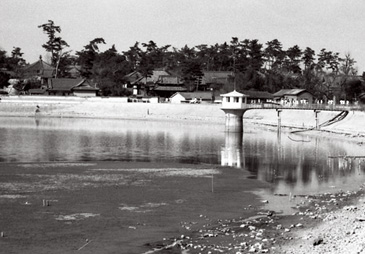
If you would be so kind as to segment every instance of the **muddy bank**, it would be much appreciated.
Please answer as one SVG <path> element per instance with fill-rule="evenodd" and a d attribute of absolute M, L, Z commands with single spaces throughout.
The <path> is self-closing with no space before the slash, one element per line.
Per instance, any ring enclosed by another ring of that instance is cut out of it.
<path fill-rule="evenodd" d="M 265 184 L 247 178 L 248 173 L 237 169 L 186 164 L 138 162 L 93 162 L 0 163 L 0 253 L 137 253 L 146 253 L 154 250 L 154 241 L 195 234 L 195 230 L 213 222 L 218 218 L 225 220 L 241 216 L 246 218 L 256 214 L 262 203 L 256 195 L 246 191 L 250 189 L 265 188 Z M 244 209 L 243 204 L 251 203 L 252 209 Z"/>

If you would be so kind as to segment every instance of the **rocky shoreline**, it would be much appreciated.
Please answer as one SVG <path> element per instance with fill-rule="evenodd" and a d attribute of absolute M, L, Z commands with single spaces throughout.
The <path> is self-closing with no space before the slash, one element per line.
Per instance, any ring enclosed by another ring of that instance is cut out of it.
<path fill-rule="evenodd" d="M 328 193 L 306 196 L 293 196 L 282 194 L 276 194 L 284 198 L 289 198 L 297 200 L 293 204 L 296 211 L 291 215 L 281 215 L 269 210 L 263 210 L 258 207 L 249 206 L 244 209 L 257 209 L 257 216 L 249 218 L 240 218 L 228 220 L 212 220 L 206 218 L 207 223 L 203 225 L 197 225 L 193 222 L 183 222 L 181 226 L 188 230 L 190 234 L 145 244 L 154 250 L 145 253 L 159 253 L 164 250 L 170 253 L 286 253 L 362 253 L 365 249 L 363 238 L 365 234 L 365 202 L 363 198 L 365 191 L 361 186 L 357 191 L 347 192 Z M 264 204 L 271 201 L 263 200 Z"/>

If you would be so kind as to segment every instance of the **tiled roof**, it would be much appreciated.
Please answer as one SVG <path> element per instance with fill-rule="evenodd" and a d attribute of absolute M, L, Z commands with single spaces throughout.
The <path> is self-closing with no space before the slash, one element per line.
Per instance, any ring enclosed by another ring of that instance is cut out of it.
<path fill-rule="evenodd" d="M 38 76 L 48 78 L 50 78 L 54 76 L 55 68 L 49 64 L 40 59 L 36 62 L 24 68 L 24 72 L 26 76 Z"/>
<path fill-rule="evenodd" d="M 60 79 L 53 78 L 55 79 L 51 79 L 51 87 L 53 87 L 49 90 L 70 90 L 74 87 L 81 83 L 84 80 L 80 78 L 76 79 L 66 78 L 58 78 Z"/>
<path fill-rule="evenodd" d="M 171 75 L 166 71 L 162 70 L 153 70 L 153 74 L 149 77 L 141 79 L 141 83 L 145 84 L 148 83 L 156 83 L 160 76 L 167 76 Z"/>
<path fill-rule="evenodd" d="M 305 89 L 281 89 L 281 90 L 273 94 L 274 97 L 280 97 L 286 95 L 291 95 L 296 96 L 294 95 L 299 95 L 300 93 L 307 92 Z"/>
<path fill-rule="evenodd" d="M 61 78 L 57 79 L 51 79 L 51 84 L 52 88 L 48 90 L 53 91 L 62 91 L 81 90 L 100 90 L 96 88 L 91 86 L 89 82 L 85 79 L 77 78 L 78 79 L 64 78 Z"/>
<path fill-rule="evenodd" d="M 249 90 L 246 90 L 242 91 L 242 92 L 247 95 L 251 98 L 258 99 L 273 99 L 274 95 L 270 93 L 265 91 L 255 91 Z"/>
<path fill-rule="evenodd" d="M 141 81 L 141 80 L 145 78 L 137 71 L 135 71 L 133 72 L 128 74 L 124 76 L 124 79 L 128 82 L 132 84 L 134 84 Z"/>
<path fill-rule="evenodd" d="M 164 75 L 160 76 L 157 82 L 159 84 L 160 84 L 181 85 L 182 83 L 179 77 L 175 76 L 171 76 Z"/>
<path fill-rule="evenodd" d="M 157 91 L 166 91 L 179 92 L 183 92 L 188 90 L 184 87 L 178 86 L 160 86 L 158 85 L 152 90 Z"/>
<path fill-rule="evenodd" d="M 233 77 L 233 72 L 227 71 L 205 71 L 203 72 L 204 76 L 203 75 L 201 84 L 218 83 L 224 83 L 228 82 L 229 78 L 232 77 Z"/>

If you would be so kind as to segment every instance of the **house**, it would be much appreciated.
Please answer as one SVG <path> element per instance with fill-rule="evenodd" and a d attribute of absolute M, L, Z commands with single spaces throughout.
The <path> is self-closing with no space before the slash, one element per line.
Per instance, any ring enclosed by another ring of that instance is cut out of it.
<path fill-rule="evenodd" d="M 128 74 L 124 76 L 124 79 L 126 83 L 125 86 L 125 88 L 133 88 L 133 86 L 141 82 L 144 78 L 140 72 L 136 71 L 133 72 Z"/>
<path fill-rule="evenodd" d="M 226 85 L 230 83 L 233 79 L 234 75 L 234 73 L 230 71 L 203 71 L 203 75 L 200 81 L 199 88 L 199 90 L 203 90 L 205 91 L 209 89 L 212 85 Z"/>
<path fill-rule="evenodd" d="M 161 76 L 168 76 L 172 75 L 168 72 L 162 69 L 157 69 L 153 70 L 151 75 L 148 77 L 144 77 L 140 80 L 140 84 L 141 83 L 148 86 L 152 86 L 159 80 Z"/>
<path fill-rule="evenodd" d="M 245 105 L 243 104 L 247 104 L 247 99 L 248 95 L 240 93 L 235 90 L 234 91 L 224 94 L 219 95 L 222 97 L 222 109 L 243 109 L 241 108 Z"/>
<path fill-rule="evenodd" d="M 146 96 L 150 94 L 150 91 L 152 91 L 156 85 L 161 76 L 170 76 L 171 74 L 163 69 L 156 69 L 152 71 L 152 74 L 147 77 L 143 76 L 140 72 L 136 71 L 135 71 L 124 76 L 124 78 L 126 82 L 124 86 L 124 88 L 130 89 L 133 91 L 133 95 L 138 96 L 136 95 Z"/>
<path fill-rule="evenodd" d="M 177 92 L 174 94 L 169 98 L 171 103 L 212 103 L 213 101 L 213 99 L 212 92 Z"/>
<path fill-rule="evenodd" d="M 241 92 L 249 97 L 247 97 L 247 103 L 252 104 L 268 102 L 272 102 L 274 99 L 273 93 L 272 95 L 271 93 L 264 91 L 245 90 Z"/>
<path fill-rule="evenodd" d="M 64 78 L 54 79 L 56 78 L 50 80 L 47 92 L 48 91 L 49 95 L 63 95 L 61 96 L 73 95 L 81 97 L 88 97 L 97 96 L 99 89 L 94 87 L 88 80 L 79 78 L 78 79 Z"/>
<path fill-rule="evenodd" d="M 141 82 L 142 78 L 143 80 L 144 78 L 140 72 L 136 71 L 133 72 L 128 74 L 124 76 L 125 83 L 123 87 L 131 91 L 134 96 L 142 95 L 146 95 L 147 93 L 147 92 L 144 85 L 142 88 Z"/>
<path fill-rule="evenodd" d="M 149 77 L 142 76 L 141 72 L 135 71 L 124 76 L 126 83 L 124 87 L 129 89 L 133 89 L 133 96 L 157 96 L 162 98 L 167 99 L 177 92 L 186 92 L 187 90 L 181 78 L 177 75 L 173 75 L 169 72 L 164 69 L 154 69 Z"/>
<path fill-rule="evenodd" d="M 313 94 L 312 94 L 305 89 L 283 89 L 273 94 L 274 100 L 282 104 L 311 104 L 314 102 L 314 98 Z"/>
<path fill-rule="evenodd" d="M 155 94 L 160 97 L 166 98 L 170 98 L 174 93 L 179 92 L 186 92 L 187 90 L 182 81 L 179 77 L 175 76 L 167 75 L 160 75 L 153 88 L 151 88 L 151 91 Z"/>
<path fill-rule="evenodd" d="M 47 84 L 48 80 L 54 77 L 56 69 L 54 67 L 47 63 L 43 61 L 41 55 L 38 61 L 31 64 L 25 67 L 23 71 L 24 75 L 24 78 L 32 78 L 36 77 L 41 79 L 41 84 Z"/>

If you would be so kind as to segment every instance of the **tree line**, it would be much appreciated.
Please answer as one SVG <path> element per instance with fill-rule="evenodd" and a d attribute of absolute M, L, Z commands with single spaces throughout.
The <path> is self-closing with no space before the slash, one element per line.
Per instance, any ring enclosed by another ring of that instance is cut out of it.
<path fill-rule="evenodd" d="M 365 90 L 363 85 L 357 74 L 356 62 L 349 52 L 342 57 L 338 52 L 333 52 L 324 48 L 317 52 L 309 47 L 302 49 L 297 45 L 284 49 L 282 44 L 277 38 L 262 44 L 256 39 L 245 39 L 241 40 L 237 37 L 233 37 L 229 42 L 219 43 L 212 45 L 203 44 L 191 47 L 185 46 L 179 49 L 170 45 L 159 46 L 153 41 L 142 43 L 137 42 L 126 51 L 118 52 L 114 45 L 101 53 L 99 45 L 106 44 L 104 38 L 95 38 L 74 54 L 66 50 L 70 45 L 60 37 L 61 29 L 51 19 L 48 22 L 39 26 L 48 37 L 48 41 L 41 46 L 50 54 L 51 63 L 56 69 L 56 77 L 69 77 L 68 67 L 72 65 L 78 65 L 82 76 L 96 82 L 104 95 L 111 95 L 120 96 L 129 93 L 122 87 L 126 82 L 125 75 L 137 70 L 144 77 L 149 77 L 154 69 L 162 68 L 181 77 L 190 92 L 199 89 L 198 82 L 203 75 L 203 71 L 228 71 L 232 73 L 230 84 L 215 84 L 214 88 L 224 91 L 235 90 L 253 90 L 275 92 L 281 89 L 298 88 L 306 89 L 312 93 L 318 98 L 323 100 L 332 99 L 334 95 L 338 98 L 352 100 Z M 25 64 L 20 47 L 14 47 L 11 56 L 7 56 L 5 51 L 0 50 L 0 67 L 20 73 Z M 0 82 L 6 78 L 0 76 Z"/>

